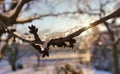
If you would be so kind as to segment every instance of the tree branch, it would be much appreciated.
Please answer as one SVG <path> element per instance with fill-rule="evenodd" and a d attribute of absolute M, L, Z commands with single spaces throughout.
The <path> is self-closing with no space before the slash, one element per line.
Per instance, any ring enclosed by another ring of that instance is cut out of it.
<path fill-rule="evenodd" d="M 65 37 L 58 38 L 49 40 L 47 43 L 46 48 L 45 46 L 43 51 L 40 45 L 39 47 L 39 44 L 42 45 L 46 44 L 46 41 L 42 43 L 38 43 L 36 46 L 36 43 L 32 43 L 31 45 L 37 50 L 41 53 L 43 54 L 43 58 L 45 56 L 49 56 L 49 46 L 51 45 L 55 46 L 53 45 L 57 45 L 59 47 L 64 47 L 62 46 L 67 47 L 69 47 L 73 48 L 74 47 L 74 43 L 77 41 L 73 39 L 75 37 L 79 35 L 83 32 L 91 28 L 96 26 L 97 25 L 106 21 L 109 19 L 114 18 L 116 18 L 120 16 L 120 9 L 117 10 L 111 14 L 98 20 L 94 22 L 89 24 L 89 26 L 85 27 L 84 27 L 73 33 Z M 29 28 L 31 33 L 35 30 L 37 29 L 33 29 Z M 69 42 L 71 44 L 68 46 L 66 45 L 65 42 Z"/>
<path fill-rule="evenodd" d="M 24 23 L 31 22 L 36 19 L 39 19 L 44 17 L 55 16 L 66 15 L 71 14 L 75 14 L 80 13 L 81 14 L 86 13 L 90 15 L 98 15 L 100 13 L 93 13 L 85 11 L 81 11 L 83 10 L 79 11 L 75 11 L 71 12 L 65 12 L 53 14 L 46 14 L 40 15 L 36 17 L 30 17 L 27 19 L 20 19 L 16 20 L 15 24 L 16 22 L 17 24 L 20 23 Z"/>
<path fill-rule="evenodd" d="M 73 33 L 63 38 L 52 39 L 48 44 L 48 48 L 50 45 L 57 45 L 65 42 L 79 35 L 83 32 L 91 28 L 96 26 L 97 25 L 106 21 L 109 19 L 114 18 L 116 18 L 120 16 L 120 9 L 117 10 L 111 14 L 96 21 L 90 24 L 88 25 L 90 26 L 84 27 Z"/>
<path fill-rule="evenodd" d="M 33 0 L 21 0 L 16 7 L 12 10 L 13 12 L 13 13 L 10 18 L 15 21 L 16 21 L 17 18 L 21 10 L 24 5 L 25 4 Z"/>
<path fill-rule="evenodd" d="M 12 35 L 13 35 L 13 36 L 18 38 L 24 41 L 25 42 L 29 43 L 31 45 L 35 48 L 37 49 L 35 50 L 37 50 L 41 53 L 43 54 L 43 58 L 45 56 L 49 56 L 49 46 L 51 45 L 55 46 L 53 45 L 57 45 L 59 47 L 63 47 L 61 46 L 68 47 L 74 48 L 72 47 L 74 47 L 74 43 L 77 41 L 74 39 L 73 38 L 79 35 L 83 32 L 91 28 L 96 26 L 97 25 L 106 21 L 109 19 L 114 18 L 116 18 L 120 16 L 120 9 L 117 10 L 111 14 L 98 20 L 94 22 L 89 24 L 89 26 L 85 27 L 84 27 L 73 33 L 65 37 L 58 38 L 49 40 L 47 43 L 47 45 L 44 49 L 43 51 L 41 47 L 42 46 L 38 46 L 40 45 L 38 44 L 43 45 L 47 42 L 46 41 L 42 42 L 44 41 L 38 40 L 39 42 L 34 41 L 30 41 L 22 38 L 14 34 L 13 32 L 9 31 L 7 32 Z M 35 28 L 30 27 L 29 30 L 30 28 L 30 33 L 32 33 L 33 34 L 34 29 L 37 33 L 37 29 Z M 68 46 L 66 45 L 65 42 L 69 42 L 71 44 Z M 38 38 L 38 35 L 34 35 L 36 34 L 33 35 L 37 37 L 34 38 Z"/>

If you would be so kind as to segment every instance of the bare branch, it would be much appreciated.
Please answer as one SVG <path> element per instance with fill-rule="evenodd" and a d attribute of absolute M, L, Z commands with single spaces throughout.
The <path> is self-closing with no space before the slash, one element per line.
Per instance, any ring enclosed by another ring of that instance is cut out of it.
<path fill-rule="evenodd" d="M 4 13 L 0 14 L 0 21 L 4 22 L 7 26 L 15 24 L 17 18 L 21 10 L 24 5 L 25 4 L 33 0 L 20 0 L 20 1 L 14 9 L 6 13 Z"/>
<path fill-rule="evenodd" d="M 83 32 L 91 28 L 96 26 L 97 25 L 106 21 L 109 19 L 114 18 L 116 18 L 120 16 L 120 9 L 117 10 L 111 14 L 98 20 L 94 22 L 89 24 L 89 26 L 85 27 L 84 27 L 73 33 L 65 37 L 58 38 L 54 39 L 52 39 L 48 42 L 46 47 L 45 47 L 43 51 L 42 50 L 40 46 L 39 45 L 40 44 L 41 45 L 45 45 L 43 44 L 47 42 L 41 42 L 41 40 L 38 41 L 40 42 L 33 41 L 35 40 L 32 41 L 24 39 L 16 35 L 12 32 L 8 30 L 8 33 L 12 35 L 14 37 L 16 37 L 30 44 L 35 48 L 37 49 L 35 50 L 37 50 L 41 53 L 43 54 L 43 58 L 45 56 L 49 56 L 49 50 L 48 52 L 49 49 L 50 44 L 51 45 L 55 46 L 53 45 L 57 45 L 58 47 L 62 47 L 62 46 L 66 47 L 70 47 L 73 48 L 74 46 L 75 41 L 76 43 L 75 39 L 72 39 L 75 37 L 79 35 Z M 36 28 L 32 29 L 31 28 L 30 26 L 30 32 L 33 33 L 33 30 L 37 31 L 37 29 Z M 69 42 L 70 44 L 70 46 L 68 46 L 64 43 L 66 42 Z M 39 44 L 37 45 L 35 44 Z"/>
<path fill-rule="evenodd" d="M 116 18 L 120 16 L 120 9 L 117 10 L 111 14 L 96 21 L 90 24 L 88 25 L 90 26 L 84 27 L 73 33 L 63 38 L 53 39 L 48 43 L 48 46 L 53 45 L 55 45 L 63 43 L 79 35 L 83 32 L 91 28 L 96 26 L 97 25 L 106 21 L 109 19 L 114 18 Z"/>
<path fill-rule="evenodd" d="M 37 43 L 32 43 L 31 45 L 37 50 L 44 55 L 41 56 L 46 57 L 44 56 L 49 56 L 49 46 L 51 45 L 55 46 L 53 45 L 57 45 L 59 47 L 64 47 L 62 46 L 66 47 L 70 47 L 73 48 L 74 47 L 74 43 L 77 41 L 74 39 L 73 38 L 79 35 L 83 32 L 93 27 L 94 27 L 99 24 L 104 22 L 109 19 L 119 17 L 120 15 L 120 9 L 117 10 L 111 14 L 96 21 L 90 24 L 88 25 L 90 26 L 84 27 L 73 33 L 65 37 L 61 38 L 52 39 L 48 42 L 46 47 L 45 47 L 43 51 L 41 47 L 41 46 L 35 44 Z M 66 42 L 69 42 L 70 44 L 70 46 L 68 46 L 64 43 Z M 42 42 L 38 43 L 38 44 L 43 45 L 45 45 L 43 44 L 47 42 L 40 43 Z"/>
<path fill-rule="evenodd" d="M 30 31 L 29 32 L 34 35 L 34 39 L 36 40 L 33 41 L 38 42 L 41 44 L 43 44 L 43 41 L 40 39 L 38 33 L 37 35 L 38 30 L 39 29 L 32 25 L 30 26 L 28 26 L 28 27 Z"/>
<path fill-rule="evenodd" d="M 12 31 L 8 30 L 7 33 L 8 33 L 13 37 L 15 37 L 23 41 L 24 42 L 29 43 L 30 44 L 35 43 L 33 39 L 33 41 L 25 39 L 13 33 Z"/>
<path fill-rule="evenodd" d="M 90 12 L 86 10 L 81 10 L 79 6 L 79 4 L 80 0 L 78 0 L 77 5 L 77 11 L 70 12 L 66 12 L 58 13 L 48 14 L 40 15 L 36 17 L 28 17 L 28 19 L 20 19 L 16 20 L 15 24 L 16 23 L 22 23 L 31 22 L 36 19 L 39 19 L 44 17 L 55 16 L 65 15 L 72 14 L 78 14 L 76 13 L 82 14 L 87 13 L 85 14 L 94 15 L 99 15 L 101 13 L 96 13 Z M 104 4 L 102 5 L 104 5 L 107 3 Z M 108 3 L 110 2 L 106 2 Z"/>
<path fill-rule="evenodd" d="M 33 20 L 42 18 L 52 16 L 58 16 L 71 14 L 75 14 L 80 13 L 81 14 L 86 13 L 90 15 L 99 15 L 99 13 L 93 13 L 85 11 L 80 10 L 82 11 L 77 11 L 69 12 L 65 12 L 53 14 L 48 14 L 40 15 L 36 17 L 30 17 L 27 19 L 20 19 L 16 20 L 15 24 L 16 23 L 23 23 L 32 22 Z"/>
<path fill-rule="evenodd" d="M 17 18 L 21 10 L 24 5 L 25 4 L 33 0 L 21 0 L 16 7 L 12 10 L 13 12 L 13 13 L 10 18 L 11 19 L 14 21 L 16 21 Z"/>
<path fill-rule="evenodd" d="M 29 18 L 24 20 L 23 18 L 22 20 L 20 19 L 16 20 L 16 23 L 21 23 L 32 22 L 32 20 L 39 19 L 45 17 L 54 16 L 65 15 L 70 14 L 74 14 L 78 13 L 78 11 L 74 11 L 72 12 L 66 12 L 53 14 L 48 14 L 40 15 L 36 17 L 29 17 Z"/>

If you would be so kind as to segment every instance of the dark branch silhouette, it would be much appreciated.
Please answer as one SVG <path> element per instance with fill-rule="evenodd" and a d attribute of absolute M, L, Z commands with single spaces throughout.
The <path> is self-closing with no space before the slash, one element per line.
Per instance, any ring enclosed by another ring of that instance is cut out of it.
<path fill-rule="evenodd" d="M 98 20 L 94 22 L 89 24 L 89 26 L 85 27 L 84 27 L 73 33 L 65 37 L 57 38 L 56 39 L 52 39 L 48 42 L 46 48 L 45 46 L 44 51 L 42 51 L 40 46 L 38 45 L 36 45 L 36 41 L 33 42 L 35 43 L 32 43 L 32 46 L 38 50 L 38 48 L 40 52 L 43 53 L 44 56 L 48 55 L 46 56 L 50 55 L 48 53 L 49 46 L 51 45 L 55 46 L 55 45 L 59 47 L 64 47 L 62 46 L 66 47 L 70 47 L 73 48 L 74 47 L 74 43 L 76 42 L 73 38 L 79 35 L 83 32 L 91 28 L 96 26 L 97 25 L 106 21 L 109 19 L 114 18 L 116 18 L 120 16 L 120 9 L 117 10 L 111 14 Z M 35 40 L 39 40 L 38 41 L 37 44 L 44 45 L 45 41 L 40 41 L 42 40 L 38 37 L 36 36 L 39 36 L 35 34 L 37 34 L 36 31 L 37 32 L 37 28 L 36 27 L 32 25 L 33 26 L 29 26 L 30 32 L 30 33 L 34 35 Z M 70 44 L 70 46 L 65 45 L 65 42 L 69 42 Z M 22 38 L 21 39 L 18 35 L 17 38 L 18 36 L 21 40 Z M 27 41 L 27 42 L 29 41 L 25 40 L 23 41 Z M 12 34 L 15 36 L 17 35 Z M 33 34 L 34 31 L 36 32 L 34 33 Z"/>

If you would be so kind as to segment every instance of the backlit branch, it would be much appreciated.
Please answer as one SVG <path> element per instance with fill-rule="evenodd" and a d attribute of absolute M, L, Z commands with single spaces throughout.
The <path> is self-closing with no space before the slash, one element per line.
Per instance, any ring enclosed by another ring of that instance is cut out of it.
<path fill-rule="evenodd" d="M 43 50 L 48 52 L 48 49 L 50 45 L 54 45 L 53 46 L 55 45 L 59 47 L 65 46 L 66 47 L 68 46 L 64 43 L 67 42 L 71 43 L 70 44 L 69 48 L 70 47 L 74 47 L 74 43 L 76 42 L 73 38 L 79 35 L 83 32 L 91 28 L 96 26 L 97 25 L 106 21 L 109 19 L 114 18 L 116 18 L 120 16 L 120 9 L 117 10 L 111 14 L 98 20 L 94 22 L 89 24 L 89 25 L 90 26 L 84 27 L 73 33 L 65 37 L 57 38 L 55 39 L 51 39 L 48 43 L 46 47 L 46 48 Z M 48 54 L 47 52 L 46 56 Z M 47 50 L 45 50 L 46 49 L 47 47 Z M 38 47 L 37 45 L 36 47 Z M 34 45 L 34 47 L 35 47 L 35 46 Z M 41 49 L 40 48 L 40 50 L 41 50 Z M 44 52 L 43 51 L 43 53 L 44 53 Z"/>
<path fill-rule="evenodd" d="M 41 46 L 45 44 L 43 43 L 46 43 L 46 41 L 42 42 L 44 41 L 38 40 L 40 42 L 35 43 L 37 42 L 31 43 L 33 44 L 30 43 L 33 47 L 41 53 L 43 54 L 43 57 L 48 56 L 49 56 L 49 46 L 51 45 L 55 46 L 55 45 L 59 47 L 70 47 L 73 48 L 74 47 L 74 43 L 77 41 L 74 39 L 73 38 L 79 35 L 83 32 L 91 28 L 96 26 L 97 25 L 106 21 L 109 19 L 114 18 L 116 18 L 120 16 L 120 9 L 117 10 L 111 14 L 98 20 L 94 22 L 89 24 L 89 26 L 85 27 L 84 27 L 73 33 L 65 37 L 58 38 L 49 40 L 46 47 L 45 47 L 43 51 Z M 36 34 L 35 33 L 37 34 L 37 28 L 36 27 L 32 25 L 33 26 L 29 26 L 30 32 L 32 34 L 33 34 L 35 39 L 39 37 L 35 37 L 39 35 L 34 35 Z M 68 46 L 66 45 L 65 42 L 69 42 L 71 44 Z M 35 29 L 36 32 L 34 33 L 33 33 Z M 19 36 L 13 35 L 17 37 Z"/>
<path fill-rule="evenodd" d="M 46 48 L 45 46 L 43 50 L 42 46 L 47 42 L 45 40 L 44 42 L 42 41 L 41 40 L 38 36 L 39 36 L 37 33 L 38 30 L 35 26 L 31 25 L 33 26 L 29 26 L 30 31 L 29 32 L 34 35 L 35 40 L 32 41 L 26 40 L 14 34 L 13 32 L 9 31 L 8 32 L 15 37 L 16 37 L 24 41 L 25 42 L 29 43 L 31 45 L 37 50 L 44 55 L 43 56 L 43 57 L 48 56 L 49 56 L 49 46 L 51 45 L 55 46 L 55 45 L 59 47 L 69 47 L 73 48 L 74 47 L 74 43 L 77 41 L 74 39 L 73 38 L 79 35 L 83 32 L 91 28 L 96 26 L 97 25 L 106 21 L 109 19 L 114 18 L 116 18 L 120 16 L 120 9 L 117 10 L 111 14 L 98 20 L 94 22 L 89 24 L 89 26 L 85 27 L 82 28 L 75 32 L 74 32 L 71 34 L 65 37 L 58 38 L 49 40 L 47 43 Z M 70 45 L 66 45 L 65 41 L 66 42 L 69 42 Z"/>

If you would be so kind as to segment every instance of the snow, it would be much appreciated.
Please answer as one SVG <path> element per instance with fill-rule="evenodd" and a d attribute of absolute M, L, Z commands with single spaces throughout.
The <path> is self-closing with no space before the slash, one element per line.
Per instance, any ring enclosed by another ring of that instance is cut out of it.
<path fill-rule="evenodd" d="M 26 57 L 19 59 L 19 63 L 22 63 L 24 68 L 25 69 L 21 69 L 14 72 L 12 71 L 10 66 L 9 63 L 5 60 L 1 60 L 0 63 L 0 74 L 57 74 L 56 72 L 56 68 L 58 67 L 62 67 L 66 64 L 69 64 L 76 67 L 77 64 L 77 66 L 81 65 L 79 64 L 79 60 L 75 57 L 78 57 L 78 54 L 76 54 L 73 52 L 70 53 L 70 50 L 69 53 L 69 58 L 67 54 L 66 56 L 66 58 L 64 54 L 66 54 L 66 52 L 59 51 L 60 53 L 60 54 L 56 52 L 51 53 L 50 52 L 51 56 L 48 58 L 41 58 L 40 65 L 41 66 L 37 67 L 37 61 L 35 56 Z M 84 74 L 112 74 L 112 73 L 100 70 L 97 70 L 91 67 L 82 66 L 81 69 L 82 69 Z M 57 56 L 55 57 L 54 57 L 53 53 Z M 57 57 L 57 60 L 56 58 Z"/>
<path fill-rule="evenodd" d="M 21 70 L 14 72 L 8 73 L 11 74 L 54 74 L 54 71 L 50 70 L 54 68 L 53 67 L 49 67 L 44 70 L 38 71 L 33 70 L 35 69 L 30 68 Z M 111 74 L 113 73 L 103 71 L 99 71 L 94 69 L 84 69 L 84 74 L 89 74 L 87 73 L 92 74 Z M 0 73 L 1 74 L 9 74 L 7 73 Z"/>
<path fill-rule="evenodd" d="M 52 70 L 54 70 L 54 67 L 47 67 L 46 69 L 38 71 L 36 71 L 32 68 L 30 68 L 19 70 L 15 72 L 8 71 L 4 71 L 3 69 L 2 73 L 0 69 L 0 74 L 56 74 L 53 72 L 56 72 Z M 85 71 L 82 73 L 87 74 L 89 73 L 90 74 L 111 74 L 113 73 L 103 71 L 99 71 L 94 69 L 86 69 L 82 70 Z"/>
<path fill-rule="evenodd" d="M 55 65 L 47 65 L 43 67 L 36 67 L 35 69 L 35 66 L 30 67 L 15 71 L 16 72 L 11 71 L 11 69 L 7 61 L 3 60 L 1 60 L 0 65 L 0 74 L 56 74 L 56 70 L 55 72 L 56 68 Z M 84 67 L 82 69 L 84 74 L 89 74 L 87 73 L 92 74 L 112 74 L 112 73 L 100 70 L 95 70 L 97 69 Z"/>
<path fill-rule="evenodd" d="M 35 73 L 34 69 L 30 68 L 26 69 L 25 69 L 14 72 L 9 73 L 11 74 L 35 74 Z"/>
<path fill-rule="evenodd" d="M 89 74 L 87 73 L 92 74 L 112 74 L 112 73 L 100 70 L 93 69 L 89 69 L 85 68 L 86 69 L 83 69 L 84 74 Z"/>

